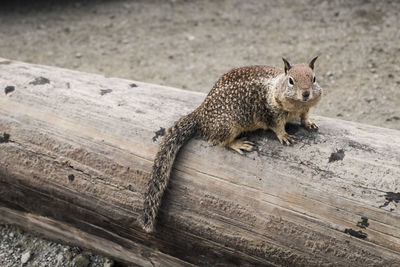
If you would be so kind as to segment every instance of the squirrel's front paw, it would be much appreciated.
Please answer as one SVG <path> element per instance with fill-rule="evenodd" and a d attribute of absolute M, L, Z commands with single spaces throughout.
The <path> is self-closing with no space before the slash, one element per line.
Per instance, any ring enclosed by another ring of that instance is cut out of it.
<path fill-rule="evenodd" d="M 309 121 L 309 122 L 303 124 L 304 127 L 309 130 L 318 130 L 319 127 L 313 122 Z"/>
<path fill-rule="evenodd" d="M 294 143 L 296 139 L 294 136 L 290 135 L 287 133 L 284 134 L 279 136 L 278 137 L 278 138 L 281 144 L 284 144 L 289 145 Z"/>

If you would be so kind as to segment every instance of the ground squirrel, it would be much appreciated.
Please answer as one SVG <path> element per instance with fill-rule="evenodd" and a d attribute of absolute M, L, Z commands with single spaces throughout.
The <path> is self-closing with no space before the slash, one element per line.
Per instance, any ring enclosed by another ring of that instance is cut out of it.
<path fill-rule="evenodd" d="M 274 131 L 282 144 L 289 145 L 294 141 L 294 137 L 288 134 L 284 128 L 287 121 L 300 117 L 302 125 L 309 129 L 318 129 L 317 125 L 309 120 L 309 109 L 318 103 L 322 95 L 322 88 L 318 85 L 314 71 L 315 58 L 308 64 L 291 65 L 284 57 L 284 69 L 266 66 L 250 66 L 233 69 L 220 78 L 209 93 L 202 104 L 194 111 L 178 120 L 172 127 L 168 129 L 162 141 L 158 152 L 155 158 L 145 198 L 143 215 L 140 222 L 146 232 L 152 232 L 155 220 L 163 194 L 167 186 L 175 157 L 181 146 L 195 134 L 199 133 L 209 141 L 215 144 L 228 147 L 241 154 L 245 151 L 252 151 L 255 145 L 243 138 L 235 139 L 241 133 L 258 129 L 270 129 Z"/>

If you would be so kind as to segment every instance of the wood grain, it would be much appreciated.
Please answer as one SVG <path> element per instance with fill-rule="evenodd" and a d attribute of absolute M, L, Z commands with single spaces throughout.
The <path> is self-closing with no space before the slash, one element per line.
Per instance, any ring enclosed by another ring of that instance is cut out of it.
<path fill-rule="evenodd" d="M 57 240 L 86 247 L 124 261 L 144 266 L 214 265 L 327 266 L 398 266 L 400 257 L 400 132 L 341 120 L 312 116 L 320 127 L 319 133 L 305 131 L 296 121 L 288 125 L 288 131 L 298 137 L 298 142 L 290 147 L 282 146 L 271 132 L 263 131 L 248 134 L 250 140 L 257 144 L 257 150 L 242 156 L 227 149 L 211 145 L 200 138 L 194 138 L 180 151 L 171 178 L 171 182 L 163 202 L 155 233 L 150 236 L 141 231 L 137 221 L 143 202 L 143 195 L 162 130 L 166 128 L 181 116 L 190 112 L 204 99 L 205 95 L 161 86 L 85 73 L 0 59 L 0 73 L 0 221 L 18 224 L 27 229 Z M 4 90 L 8 86 L 14 86 L 14 91 Z"/>

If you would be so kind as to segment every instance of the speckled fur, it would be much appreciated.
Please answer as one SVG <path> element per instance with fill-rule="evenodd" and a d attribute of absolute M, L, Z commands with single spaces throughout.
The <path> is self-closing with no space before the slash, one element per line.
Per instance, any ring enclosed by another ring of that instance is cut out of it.
<path fill-rule="evenodd" d="M 188 115 L 183 117 L 168 130 L 161 143 L 160 148 L 155 158 L 150 179 L 148 185 L 148 190 L 145 194 L 144 212 L 141 221 L 143 228 L 146 232 L 152 232 L 155 220 L 163 194 L 168 184 L 170 173 L 177 153 L 183 144 L 198 132 L 210 142 L 223 146 L 227 146 L 242 154 L 242 150 L 250 151 L 253 145 L 249 142 L 235 139 L 243 132 L 259 129 L 272 129 L 283 144 L 289 144 L 293 142 L 294 138 L 286 133 L 285 126 L 287 121 L 300 117 L 302 125 L 309 129 L 317 129 L 316 125 L 309 120 L 309 109 L 318 103 L 322 95 L 322 91 L 317 82 L 313 83 L 315 57 L 310 64 L 302 64 L 291 66 L 289 62 L 284 59 L 285 69 L 265 66 L 250 66 L 233 69 L 220 78 L 209 93 L 203 103 L 194 111 Z M 289 84 L 289 78 L 293 79 L 294 85 Z M 307 91 L 309 96 L 305 98 Z"/>

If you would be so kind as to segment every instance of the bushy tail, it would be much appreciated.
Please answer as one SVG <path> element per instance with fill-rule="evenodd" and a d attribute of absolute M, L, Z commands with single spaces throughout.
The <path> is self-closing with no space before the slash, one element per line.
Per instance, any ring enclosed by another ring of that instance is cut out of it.
<path fill-rule="evenodd" d="M 195 111 L 183 117 L 175 123 L 172 127 L 168 129 L 161 143 L 153 164 L 151 175 L 145 195 L 144 204 L 144 212 L 141 221 L 143 229 L 147 232 L 152 232 L 157 214 L 164 192 L 167 187 L 172 167 L 176 156 L 180 148 L 198 131 L 198 121 L 196 111 Z"/>

